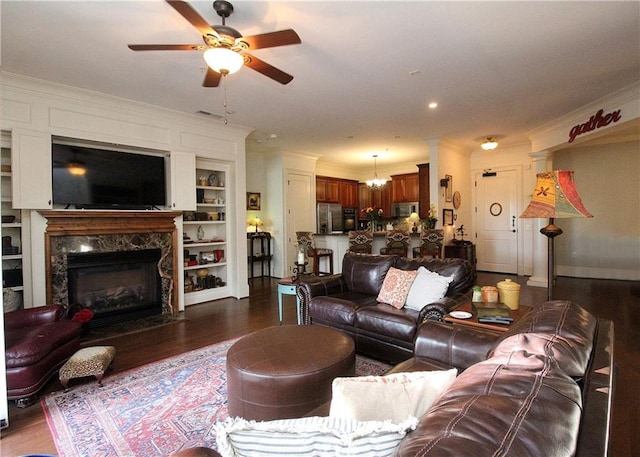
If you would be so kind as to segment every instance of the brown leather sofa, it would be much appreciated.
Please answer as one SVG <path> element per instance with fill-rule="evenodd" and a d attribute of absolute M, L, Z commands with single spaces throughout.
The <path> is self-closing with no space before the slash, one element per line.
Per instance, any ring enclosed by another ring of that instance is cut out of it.
<path fill-rule="evenodd" d="M 574 303 L 556 300 L 538 306 L 503 334 L 444 323 L 428 322 L 420 328 L 416 341 L 414 357 L 395 366 L 390 372 L 422 371 L 455 367 L 463 372 L 419 421 L 417 429 L 403 439 L 396 453 L 398 457 L 419 455 L 423 456 L 460 455 L 488 456 L 503 455 L 604 457 L 608 455 L 614 381 L 614 331 L 612 321 L 596 318 Z"/>
<path fill-rule="evenodd" d="M 4 317 L 5 325 L 5 353 L 7 386 L 8 399 L 16 401 L 17 406 L 24 407 L 33 404 L 37 393 L 45 384 L 80 347 L 81 323 L 64 319 L 65 311 L 61 305 L 50 305 L 6 313 Z"/>
<path fill-rule="evenodd" d="M 467 261 L 460 259 L 432 259 L 346 253 L 343 259 L 342 274 L 318 277 L 301 277 L 298 293 L 305 323 L 330 327 L 346 333 L 354 339 L 357 352 L 396 364 L 412 356 L 417 328 L 426 320 L 442 320 L 444 315 L 471 298 L 471 292 L 474 281 L 474 270 Z M 397 309 L 387 304 L 378 303 L 376 299 L 381 289 L 388 270 L 393 267 L 403 270 L 416 270 L 421 266 L 445 276 L 454 276 L 444 299 L 426 305 L 420 312 L 406 307 Z"/>
<path fill-rule="evenodd" d="M 503 334 L 468 326 L 429 321 L 420 326 L 416 338 L 414 356 L 394 367 L 387 373 L 449 369 L 455 367 L 460 373 L 456 379 L 419 420 L 417 427 L 403 438 L 394 455 L 398 457 L 421 456 L 504 456 L 605 457 L 609 455 L 610 427 L 614 388 L 614 329 L 611 321 L 596 318 L 574 303 L 558 300 L 540 304 Z M 216 456 L 215 451 L 200 448 L 176 455 Z M 329 403 L 309 412 L 307 416 L 328 415 Z"/>

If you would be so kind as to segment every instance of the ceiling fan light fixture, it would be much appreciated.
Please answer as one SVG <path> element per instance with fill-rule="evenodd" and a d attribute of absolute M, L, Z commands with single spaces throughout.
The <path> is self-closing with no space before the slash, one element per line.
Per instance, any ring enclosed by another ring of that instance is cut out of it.
<path fill-rule="evenodd" d="M 208 66 L 215 71 L 223 75 L 236 73 L 243 65 L 244 61 L 243 56 L 236 52 L 224 47 L 217 47 L 215 48 L 211 48 L 204 52 L 204 58 Z"/>
<path fill-rule="evenodd" d="M 493 150 L 497 148 L 498 144 L 497 142 L 490 137 L 486 137 L 488 138 L 481 144 L 482 149 L 487 150 Z"/>

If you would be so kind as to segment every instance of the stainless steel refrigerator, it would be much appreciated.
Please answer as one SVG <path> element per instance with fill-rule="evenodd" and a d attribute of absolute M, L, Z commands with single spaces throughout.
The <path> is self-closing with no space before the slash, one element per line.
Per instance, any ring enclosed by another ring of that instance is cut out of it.
<path fill-rule="evenodd" d="M 322 203 L 317 203 L 317 227 L 318 233 L 343 233 L 343 219 L 342 208 L 340 204 Z"/>

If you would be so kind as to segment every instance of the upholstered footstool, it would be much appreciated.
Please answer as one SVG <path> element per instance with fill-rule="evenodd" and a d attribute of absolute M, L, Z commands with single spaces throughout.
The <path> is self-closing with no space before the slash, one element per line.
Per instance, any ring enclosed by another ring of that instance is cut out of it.
<path fill-rule="evenodd" d="M 352 339 L 340 332 L 326 327 L 307 325 L 286 325 L 267 328 L 242 337 L 232 345 L 227 354 L 227 376 L 228 412 L 231 417 L 241 417 L 251 420 L 268 420 L 300 417 L 331 399 L 332 380 L 338 377 L 355 375 L 355 346 Z"/>
<path fill-rule="evenodd" d="M 68 381 L 72 379 L 90 376 L 95 376 L 100 386 L 102 386 L 103 375 L 112 362 L 116 351 L 114 346 L 94 346 L 80 349 L 63 365 L 59 372 L 59 379 L 66 392 L 68 389 Z"/>

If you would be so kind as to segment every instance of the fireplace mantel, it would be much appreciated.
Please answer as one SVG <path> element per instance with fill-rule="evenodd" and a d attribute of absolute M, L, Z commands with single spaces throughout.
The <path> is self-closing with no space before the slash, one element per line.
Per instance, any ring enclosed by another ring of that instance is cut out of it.
<path fill-rule="evenodd" d="M 67 240 L 59 237 L 70 237 L 69 240 L 98 240 L 95 245 L 102 245 L 101 239 L 106 239 L 121 235 L 129 238 L 134 237 L 138 244 L 138 234 L 143 235 L 155 234 L 150 237 L 171 237 L 164 242 L 163 257 L 170 254 L 171 258 L 170 266 L 165 267 L 165 275 L 169 273 L 172 279 L 169 289 L 169 300 L 168 307 L 174 315 L 178 313 L 178 290 L 172 286 L 178 283 L 178 256 L 176 255 L 178 247 L 178 232 L 174 219 L 182 214 L 175 211 L 104 211 L 82 210 L 45 210 L 39 212 L 47 221 L 45 236 L 46 280 L 47 301 L 52 304 L 53 300 L 61 301 L 64 294 L 60 294 L 61 281 L 66 291 L 66 277 L 63 281 L 59 276 L 60 264 L 66 264 L 66 248 L 62 250 L 53 247 L 61 242 L 53 240 Z M 140 248 L 145 246 L 136 246 Z"/>
<path fill-rule="evenodd" d="M 164 233 L 176 231 L 174 219 L 182 214 L 174 211 L 91 211 L 77 210 L 73 211 L 59 210 L 39 211 L 39 213 L 47 219 L 47 226 L 46 233 L 50 236 L 80 235 L 115 234 L 124 233 Z"/>

